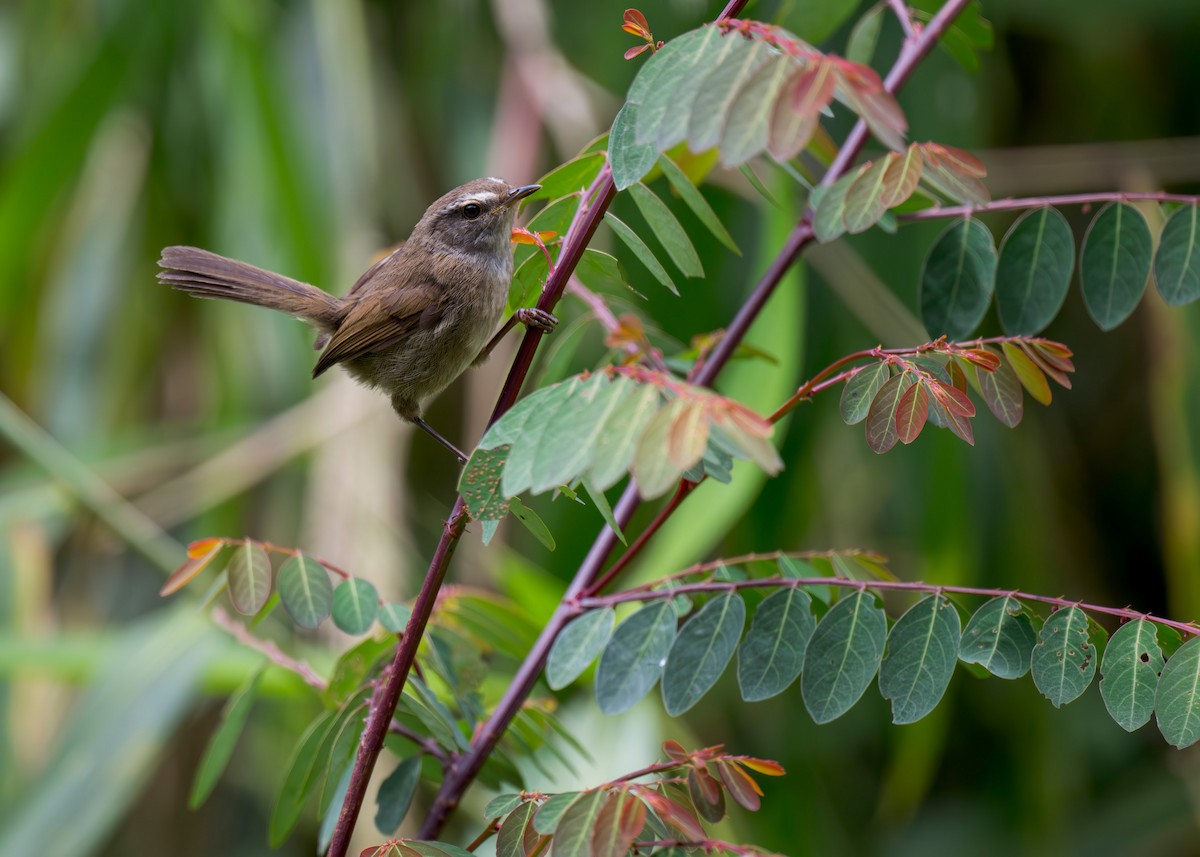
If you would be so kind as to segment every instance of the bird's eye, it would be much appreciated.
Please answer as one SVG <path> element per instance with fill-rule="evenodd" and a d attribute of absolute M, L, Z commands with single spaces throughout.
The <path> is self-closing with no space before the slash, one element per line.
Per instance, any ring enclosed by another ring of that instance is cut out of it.
<path fill-rule="evenodd" d="M 465 205 L 462 210 L 463 216 L 468 219 L 474 219 L 480 216 L 482 212 L 482 207 L 478 204 L 473 202 Z"/>

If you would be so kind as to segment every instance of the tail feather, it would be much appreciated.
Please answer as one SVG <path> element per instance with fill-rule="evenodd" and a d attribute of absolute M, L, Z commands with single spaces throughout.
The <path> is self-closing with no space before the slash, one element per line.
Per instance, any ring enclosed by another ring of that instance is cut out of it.
<path fill-rule="evenodd" d="M 164 270 L 157 275 L 160 282 L 198 297 L 229 300 L 275 309 L 306 320 L 323 329 L 334 328 L 343 313 L 341 300 L 318 288 L 266 270 L 194 247 L 174 246 L 164 248 L 159 264 Z"/>

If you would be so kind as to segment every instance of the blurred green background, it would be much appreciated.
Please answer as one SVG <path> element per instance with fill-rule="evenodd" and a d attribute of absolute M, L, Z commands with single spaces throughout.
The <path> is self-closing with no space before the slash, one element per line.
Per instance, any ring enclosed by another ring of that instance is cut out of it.
<path fill-rule="evenodd" d="M 198 813 L 185 808 L 191 777 L 224 698 L 260 660 L 214 628 L 194 598 L 158 599 L 162 577 L 193 537 L 247 535 L 309 550 L 373 580 L 388 597 L 410 597 L 453 498 L 454 463 L 428 440 L 397 425 L 385 401 L 338 377 L 311 384 L 311 334 L 294 321 L 252 308 L 189 300 L 154 283 L 156 254 L 164 244 L 194 243 L 340 292 L 445 189 L 485 173 L 529 182 L 606 130 L 639 63 L 622 61 L 621 5 L 563 0 L 179 0 L 9 0 L 0 6 L 0 390 L 15 406 L 0 406 L 0 854 L 259 854 L 266 850 L 266 820 L 292 744 L 318 707 L 301 683 L 275 669 L 221 788 Z M 663 575 L 698 559 L 752 550 L 863 547 L 885 552 L 901 578 L 1025 589 L 1192 618 L 1200 614 L 1200 417 L 1195 308 L 1168 311 L 1153 294 L 1120 330 L 1100 335 L 1075 292 L 1047 334 L 1076 349 L 1076 386 L 1010 432 L 981 415 L 974 450 L 938 431 L 880 458 L 838 420 L 834 396 L 799 410 L 784 428 L 785 474 L 769 484 L 744 467 L 732 487 L 705 485 L 651 546 L 638 574 Z M 563 715 L 599 753 L 579 774 L 591 783 L 650 762 L 663 735 L 781 760 L 790 776 L 769 782 L 762 812 L 733 819 L 729 834 L 787 854 L 1200 854 L 1200 755 L 1169 750 L 1151 726 L 1128 736 L 1110 721 L 1094 688 L 1068 709 L 1054 711 L 1028 682 L 978 681 L 960 670 L 942 706 L 918 725 L 896 728 L 874 690 L 842 721 L 814 728 L 794 691 L 753 706 L 716 692 L 683 722 L 668 722 L 650 702 L 623 720 L 603 720 L 580 692 Z M 1194 0 L 1013 0 L 983 5 L 997 38 L 975 75 L 935 52 L 902 94 L 914 140 L 935 139 L 982 154 L 995 196 L 1103 190 L 1200 190 L 1200 8 Z M 761 410 L 770 410 L 808 374 L 851 349 L 915 343 L 916 273 L 940 223 L 821 247 L 782 289 L 749 340 L 778 361 L 736 363 L 721 386 Z M 759 172 L 790 210 L 766 207 L 737 175 L 714 174 L 706 192 L 745 250 L 741 259 L 703 241 L 706 280 L 687 282 L 680 300 L 665 294 L 633 259 L 626 266 L 648 301 L 635 307 L 679 341 L 723 326 L 798 216 L 796 188 L 765 165 Z M 450 572 L 453 582 L 498 586 L 526 602 L 572 572 L 599 527 L 593 510 L 537 500 L 559 543 L 553 554 L 510 527 L 487 550 L 469 533 Z M 468 446 L 479 436 L 508 363 L 500 353 L 438 400 L 429 420 Z M 844 49 L 854 0 L 752 4 L 746 15 L 783 22 L 835 52 Z M 603 358 L 602 336 L 570 297 L 535 381 L 574 371 Z M 657 38 L 668 38 L 716 15 L 720 3 L 677 0 L 642 5 Z M 282 620 L 262 630 L 324 669 L 346 641 L 327 636 L 294 640 Z M 312 854 L 316 822 L 308 820 L 283 853 Z M 888 20 L 876 65 L 891 62 L 900 33 Z M 471 838 L 479 827 L 467 817 L 450 835 Z M 1068 209 L 1080 237 L 1088 217 Z M 626 199 L 614 210 L 640 224 Z M 998 237 L 1012 218 L 988 219 Z"/>

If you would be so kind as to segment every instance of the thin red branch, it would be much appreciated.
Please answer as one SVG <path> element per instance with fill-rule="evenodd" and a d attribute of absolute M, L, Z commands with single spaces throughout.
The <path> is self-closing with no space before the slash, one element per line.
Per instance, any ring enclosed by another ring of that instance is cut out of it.
<path fill-rule="evenodd" d="M 601 592 L 607 584 L 617 577 L 640 552 L 644 545 L 660 528 L 697 485 L 687 480 L 681 480 L 672 498 L 659 512 L 654 519 L 617 560 L 599 579 L 586 588 L 586 594 L 591 595 Z"/>
<path fill-rule="evenodd" d="M 1054 206 L 1089 205 L 1112 202 L 1134 202 L 1138 201 L 1175 202 L 1194 205 L 1200 203 L 1200 196 L 1159 192 L 1097 192 L 1093 193 L 1058 195 L 995 200 L 982 204 L 968 204 L 953 206 L 938 206 L 897 215 L 898 220 L 909 222 L 945 218 L 971 216 L 993 212 L 1027 209 Z"/>
<path fill-rule="evenodd" d="M 292 658 L 284 653 L 274 642 L 254 636 L 243 624 L 233 619 L 222 607 L 218 606 L 213 609 L 211 616 L 214 622 L 225 630 L 241 644 L 262 654 L 272 663 L 298 676 L 319 692 L 325 691 L 328 685 L 325 679 L 315 672 L 306 662 Z"/>

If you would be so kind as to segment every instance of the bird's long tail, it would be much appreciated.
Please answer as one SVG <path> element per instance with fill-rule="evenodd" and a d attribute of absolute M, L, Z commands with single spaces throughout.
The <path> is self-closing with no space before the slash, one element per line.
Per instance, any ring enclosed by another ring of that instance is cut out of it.
<path fill-rule="evenodd" d="M 164 270 L 158 274 L 159 281 L 197 297 L 229 300 L 275 309 L 305 320 L 326 331 L 335 327 L 343 312 L 340 300 L 321 289 L 248 264 L 190 246 L 173 246 L 164 248 L 159 264 Z"/>

